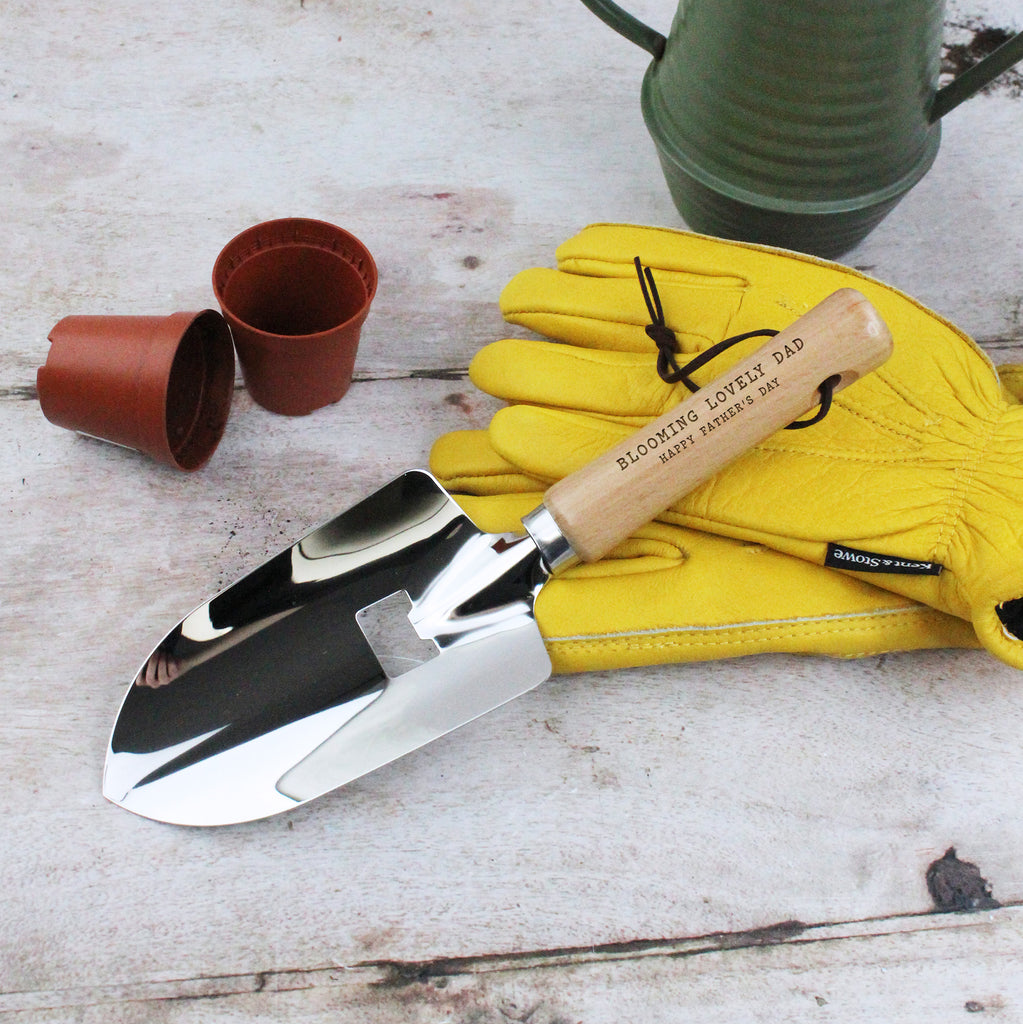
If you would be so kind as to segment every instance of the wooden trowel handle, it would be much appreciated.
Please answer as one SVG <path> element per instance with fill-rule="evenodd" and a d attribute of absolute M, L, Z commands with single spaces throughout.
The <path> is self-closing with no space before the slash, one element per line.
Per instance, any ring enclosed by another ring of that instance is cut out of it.
<path fill-rule="evenodd" d="M 841 389 L 882 364 L 892 352 L 892 339 L 888 328 L 865 296 L 852 288 L 837 291 L 704 388 L 591 463 L 550 487 L 542 503 L 577 556 L 584 561 L 594 561 L 740 455 L 821 403 L 820 384 L 838 375 L 834 390 Z"/>

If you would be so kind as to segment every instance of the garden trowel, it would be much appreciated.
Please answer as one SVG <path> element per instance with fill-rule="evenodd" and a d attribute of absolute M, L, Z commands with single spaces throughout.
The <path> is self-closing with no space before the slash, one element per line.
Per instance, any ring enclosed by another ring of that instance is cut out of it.
<path fill-rule="evenodd" d="M 550 675 L 551 664 L 533 614 L 534 597 L 547 578 L 579 561 L 593 561 L 748 449 L 885 361 L 891 350 L 891 334 L 864 296 L 848 288 L 832 295 L 653 423 L 548 490 L 541 505 L 523 519 L 523 534 L 482 533 L 431 475 L 418 469 L 405 473 L 360 503 L 311 532 L 185 617 L 147 658 L 123 701 L 107 750 L 103 789 L 106 798 L 140 815 L 181 825 L 233 824 L 294 809 L 451 731 L 535 687 Z"/>

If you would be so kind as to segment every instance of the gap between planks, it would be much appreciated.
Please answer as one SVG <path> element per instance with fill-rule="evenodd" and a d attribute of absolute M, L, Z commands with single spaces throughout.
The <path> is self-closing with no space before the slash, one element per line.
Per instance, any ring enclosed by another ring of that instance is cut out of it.
<path fill-rule="evenodd" d="M 373 960 L 305 969 L 294 968 L 91 987 L 0 993 L 0 1014 L 139 1003 L 193 1000 L 335 988 L 392 989 L 444 979 L 658 958 L 678 959 L 775 946 L 819 944 L 919 933 L 984 928 L 999 922 L 1023 925 L 1023 901 L 1008 903 L 995 910 L 956 912 L 924 912 L 841 922 L 810 924 L 793 921 L 743 931 L 711 933 L 692 937 L 643 940 L 523 952 L 473 955 L 420 961 Z"/>
<path fill-rule="evenodd" d="M 468 366 L 411 369 L 369 370 L 353 373 L 352 385 L 383 381 L 420 379 L 459 382 L 468 380 Z M 1023 361 L 1023 352 L 1015 351 L 1023 348 L 1023 328 L 997 337 L 979 337 L 974 339 L 978 345 L 994 357 L 996 353 L 1000 362 L 1005 362 L 1007 356 Z M 38 395 L 35 383 L 0 387 L 0 401 L 38 401 Z M 237 380 L 234 390 L 244 390 L 244 382 Z"/>
<path fill-rule="evenodd" d="M 397 380 L 414 380 L 463 381 L 468 379 L 468 367 L 443 367 L 406 370 L 388 370 L 357 372 L 352 377 L 353 385 L 358 384 Z M 35 384 L 28 384 L 0 387 L 0 401 L 38 401 L 38 392 Z M 245 390 L 245 384 L 238 379 L 235 384 L 235 391 Z"/>

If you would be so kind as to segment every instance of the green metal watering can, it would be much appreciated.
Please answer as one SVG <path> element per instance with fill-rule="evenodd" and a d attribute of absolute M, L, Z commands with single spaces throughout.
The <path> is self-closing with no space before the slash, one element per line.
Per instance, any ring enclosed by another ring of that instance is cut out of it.
<path fill-rule="evenodd" d="M 645 122 L 655 142 L 673 201 L 690 229 L 712 235 L 765 243 L 834 258 L 850 249 L 866 236 L 931 167 L 940 145 L 940 118 L 1023 57 L 1023 31 L 939 90 L 938 86 L 944 12 L 941 0 L 680 0 L 669 35 L 665 37 L 608 0 L 581 0 L 595 15 L 654 56 L 642 84 L 641 103 Z"/>

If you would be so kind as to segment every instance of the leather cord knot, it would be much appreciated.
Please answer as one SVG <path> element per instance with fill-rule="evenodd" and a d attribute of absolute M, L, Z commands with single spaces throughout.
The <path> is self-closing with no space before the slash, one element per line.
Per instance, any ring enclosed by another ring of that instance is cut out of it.
<path fill-rule="evenodd" d="M 676 357 L 678 346 L 677 339 L 674 332 L 667 326 L 659 296 L 650 268 L 644 268 L 639 257 L 635 257 L 634 261 L 643 295 L 651 321 L 645 328 L 645 332 L 658 348 L 657 370 L 660 377 L 668 383 L 674 383 L 683 379 Z M 690 382 L 685 381 L 688 387 Z"/>
<path fill-rule="evenodd" d="M 676 335 L 666 322 L 661 302 L 651 269 L 643 266 L 638 255 L 634 260 L 641 289 L 652 322 L 643 329 L 658 348 L 657 373 L 666 383 L 683 383 L 690 392 L 695 393 L 701 389 L 691 375 L 733 345 L 755 337 L 772 337 L 778 334 L 777 330 L 766 328 L 750 331 L 724 340 L 706 349 L 682 366 L 678 362 L 679 347 Z M 821 399 L 817 413 L 811 418 L 792 422 L 784 429 L 801 429 L 819 423 L 830 411 L 835 387 L 840 381 L 840 375 L 834 375 L 821 382 L 818 388 Z"/>

